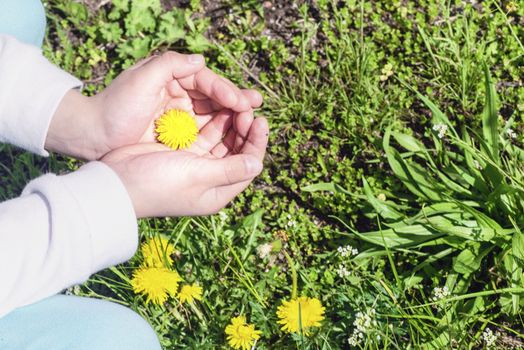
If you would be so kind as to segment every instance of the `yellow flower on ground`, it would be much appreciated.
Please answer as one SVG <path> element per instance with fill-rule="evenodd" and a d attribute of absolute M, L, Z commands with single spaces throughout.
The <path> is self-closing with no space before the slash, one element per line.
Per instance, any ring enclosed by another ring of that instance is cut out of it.
<path fill-rule="evenodd" d="M 325 309 L 322 305 L 319 299 L 304 296 L 288 301 L 283 301 L 282 305 L 279 306 L 277 310 L 277 315 L 279 319 L 278 323 L 282 325 L 281 329 L 290 333 L 299 333 L 301 328 L 304 334 L 308 335 L 308 329 L 312 327 L 316 327 L 320 326 L 320 322 L 324 319 L 324 313 Z"/>
<path fill-rule="evenodd" d="M 167 238 L 160 236 L 155 236 L 141 245 L 141 252 L 144 260 L 144 264 L 149 267 L 168 267 L 172 265 L 173 261 L 171 256 L 175 251 L 175 247 L 171 244 Z"/>
<path fill-rule="evenodd" d="M 254 344 L 254 342 L 260 338 L 261 331 L 255 330 L 255 326 L 251 324 L 247 324 L 245 316 L 241 315 L 232 319 L 231 324 L 226 327 L 225 331 L 229 345 L 235 349 L 250 350 Z"/>
<path fill-rule="evenodd" d="M 195 120 L 188 112 L 180 110 L 171 109 L 162 115 L 155 123 L 155 132 L 158 134 L 157 139 L 162 143 L 173 149 L 179 149 L 188 148 L 196 139 L 198 132 L 198 128 Z"/>
<path fill-rule="evenodd" d="M 202 298 L 202 287 L 199 286 L 195 284 L 191 284 L 193 285 L 183 285 L 178 295 L 178 299 L 179 298 L 181 303 L 182 303 L 186 302 L 191 303 L 195 300 L 201 300 Z"/>
<path fill-rule="evenodd" d="M 147 303 L 152 302 L 158 305 L 162 305 L 167 300 L 168 296 L 175 297 L 177 294 L 179 282 L 182 280 L 178 272 L 170 270 L 164 267 L 149 267 L 143 266 L 134 272 L 131 282 L 131 285 L 135 293 L 145 295 Z"/>

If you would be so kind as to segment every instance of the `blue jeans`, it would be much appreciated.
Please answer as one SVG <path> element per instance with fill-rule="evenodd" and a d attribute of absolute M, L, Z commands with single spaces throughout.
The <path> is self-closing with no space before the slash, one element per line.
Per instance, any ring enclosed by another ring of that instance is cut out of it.
<path fill-rule="evenodd" d="M 0 319 L 0 350 L 67 350 L 71 349 L 80 350 L 159 350 L 160 346 L 156 335 L 148 323 L 137 314 L 121 305 L 102 300 L 62 295 L 57 295 L 34 304 L 17 309 Z"/>
<path fill-rule="evenodd" d="M 0 33 L 12 35 L 20 41 L 40 47 L 42 44 L 45 33 L 46 22 L 45 17 L 44 8 L 39 0 L 0 0 Z"/>
<path fill-rule="evenodd" d="M 105 301 L 72 296 L 58 295 L 28 306 L 19 308 L 0 319 L 0 350 L 15 350 L 28 349 L 33 350 L 66 349 L 85 350 L 89 349 L 106 350 L 156 350 L 161 348 L 157 337 L 148 323 L 137 314 L 123 306 Z M 45 33 L 45 16 L 44 9 L 39 0 L 0 0 L 0 33 L 15 36 L 19 41 L 41 47 Z"/>

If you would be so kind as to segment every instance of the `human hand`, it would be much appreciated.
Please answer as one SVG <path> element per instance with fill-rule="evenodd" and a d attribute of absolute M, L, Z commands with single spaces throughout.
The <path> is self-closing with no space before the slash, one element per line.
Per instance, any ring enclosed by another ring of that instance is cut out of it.
<path fill-rule="evenodd" d="M 148 143 L 155 142 L 154 121 L 166 111 L 173 108 L 185 110 L 195 115 L 199 128 L 203 128 L 219 112 L 227 108 L 235 113 L 233 127 L 236 137 L 237 148 L 242 144 L 253 121 L 252 108 L 260 106 L 262 99 L 260 94 L 254 90 L 240 90 L 232 83 L 204 66 L 204 58 L 200 55 L 184 55 L 173 52 L 168 52 L 160 56 L 151 57 L 124 71 L 102 92 L 95 96 L 88 98 L 75 91 L 68 92 L 53 117 L 46 142 L 46 149 L 90 160 L 98 159 L 108 152 L 117 148 L 138 143 Z"/>
<path fill-rule="evenodd" d="M 205 215 L 216 213 L 250 184 L 254 177 L 260 173 L 268 139 L 268 124 L 264 117 L 255 119 L 248 129 L 248 135 L 244 143 L 237 150 L 234 141 L 238 136 L 233 126 L 234 113 L 229 110 L 222 110 L 201 130 L 194 144 L 187 150 L 174 151 L 159 143 L 141 143 L 112 151 L 101 159 L 119 175 L 128 192 L 138 217 Z"/>

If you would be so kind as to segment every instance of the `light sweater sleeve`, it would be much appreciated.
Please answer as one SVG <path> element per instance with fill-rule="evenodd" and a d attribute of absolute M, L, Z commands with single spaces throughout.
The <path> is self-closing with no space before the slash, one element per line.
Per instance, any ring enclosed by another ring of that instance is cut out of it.
<path fill-rule="evenodd" d="M 72 285 L 83 282 L 93 273 L 107 267 L 120 263 L 132 257 L 137 247 L 138 239 L 135 213 L 125 188 L 116 174 L 107 166 L 100 162 L 92 162 L 85 165 L 75 172 L 62 176 L 48 174 L 34 180 L 28 184 L 19 198 L 0 203 L 0 317 L 17 307 L 29 304 L 54 294 Z"/>
<path fill-rule="evenodd" d="M 135 252 L 138 242 L 136 218 L 130 199 L 124 186 L 116 174 L 102 162 L 91 162 L 73 173 L 62 176 L 47 174 L 30 182 L 19 197 L 0 204 L 0 317 L 18 307 L 29 304 L 54 294 L 70 286 L 84 281 L 94 272 L 129 259 Z M 43 148 L 51 119 L 60 101 L 69 89 L 80 86 L 80 81 L 55 67 L 42 56 L 39 49 L 20 43 L 13 38 L 5 35 L 0 35 L 0 142 L 8 142 L 42 155 L 47 155 Z"/>
<path fill-rule="evenodd" d="M 19 42 L 14 37 L 0 34 L 0 142 L 10 143 L 40 155 L 47 156 L 48 154 L 44 149 L 44 144 L 51 119 L 63 96 L 71 89 L 79 87 L 83 84 L 79 80 L 50 63 L 42 54 L 39 48 Z"/>

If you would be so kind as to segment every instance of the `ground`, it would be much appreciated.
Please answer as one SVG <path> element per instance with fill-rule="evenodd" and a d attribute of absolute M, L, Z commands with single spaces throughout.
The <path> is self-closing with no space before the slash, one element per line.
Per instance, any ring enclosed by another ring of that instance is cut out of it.
<path fill-rule="evenodd" d="M 269 117 L 271 136 L 263 174 L 225 210 L 213 217 L 143 220 L 139 223 L 142 242 L 163 235 L 175 246 L 172 265 L 186 281 L 203 286 L 203 300 L 181 305 L 175 296 L 162 305 L 147 304 L 144 297 L 134 293 L 129 282 L 144 258 L 140 253 L 127 264 L 102 272 L 71 293 L 118 300 L 147 318 L 158 333 L 165 348 L 228 348 L 225 329 L 233 317 L 243 314 L 262 334 L 255 347 L 262 349 L 323 348 L 493 349 L 524 348 L 524 328 L 522 308 L 524 243 L 522 211 L 524 207 L 522 138 L 524 103 L 524 4 L 517 1 L 356 1 L 217 1 L 175 0 L 153 1 L 47 0 L 49 30 L 44 50 L 49 59 L 86 81 L 85 94 L 96 94 L 130 64 L 152 53 L 169 50 L 204 53 L 208 65 L 241 86 L 259 89 L 266 99 L 258 113 Z M 78 161 L 56 157 L 42 159 L 1 145 L 2 200 L 16 196 L 27 181 L 45 171 L 65 172 L 77 168 Z M 284 333 L 277 323 L 276 308 L 291 297 L 294 268 L 299 294 L 320 299 L 325 309 L 325 319 L 307 335 Z M 498 96 L 489 112 L 490 91 Z"/>

